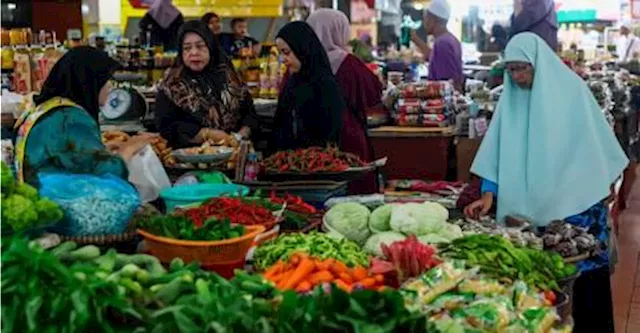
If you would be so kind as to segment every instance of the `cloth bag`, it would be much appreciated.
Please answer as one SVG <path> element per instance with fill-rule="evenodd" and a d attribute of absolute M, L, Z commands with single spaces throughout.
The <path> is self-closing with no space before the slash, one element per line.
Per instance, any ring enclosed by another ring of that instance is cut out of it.
<path fill-rule="evenodd" d="M 158 199 L 159 195 L 162 190 L 171 186 L 170 180 L 160 160 L 150 145 L 146 145 L 141 149 L 135 153 L 127 163 L 129 174 L 129 182 L 135 186 L 139 194 L 142 203 L 147 203 Z"/>

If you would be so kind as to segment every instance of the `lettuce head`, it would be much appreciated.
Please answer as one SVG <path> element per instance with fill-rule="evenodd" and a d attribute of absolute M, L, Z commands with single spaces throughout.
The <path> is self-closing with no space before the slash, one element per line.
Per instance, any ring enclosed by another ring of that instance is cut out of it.
<path fill-rule="evenodd" d="M 351 202 L 346 203 L 341 203 L 334 206 L 325 214 L 324 218 L 332 230 L 342 235 L 346 238 L 355 242 L 361 245 L 367 240 L 370 234 L 369 225 L 370 210 L 362 204 Z"/>
<path fill-rule="evenodd" d="M 434 233 L 438 233 L 446 223 L 448 216 L 448 210 L 437 203 L 407 203 L 393 206 L 391 215 L 390 224 L 391 230 L 408 235 L 412 234 L 418 236 Z"/>
<path fill-rule="evenodd" d="M 389 204 L 377 207 L 371 214 L 369 221 L 369 226 L 370 230 L 374 233 L 382 232 L 390 230 L 390 222 L 392 209 L 392 205 Z"/>

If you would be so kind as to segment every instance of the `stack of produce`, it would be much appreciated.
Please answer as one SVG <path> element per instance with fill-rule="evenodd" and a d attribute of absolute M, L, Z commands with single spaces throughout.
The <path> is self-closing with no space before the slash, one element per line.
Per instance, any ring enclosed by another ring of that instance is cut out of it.
<path fill-rule="evenodd" d="M 169 146 L 168 141 L 163 138 L 158 134 L 154 133 L 139 133 L 137 136 L 144 136 L 149 138 L 149 142 L 153 149 L 165 166 L 174 166 L 177 162 L 172 155 L 172 148 Z M 130 136 L 129 134 L 119 131 L 106 131 L 102 133 L 102 142 L 106 145 L 123 143 L 127 142 L 136 136 Z"/>
<path fill-rule="evenodd" d="M 258 204 L 257 202 L 239 198 L 223 197 L 218 198 L 213 198 L 209 200 L 197 207 L 191 208 L 184 211 L 184 215 L 188 217 L 197 227 L 202 226 L 204 222 L 212 218 L 220 220 L 225 219 L 235 224 L 244 225 L 264 225 L 267 231 L 276 225 L 277 221 L 272 211 Z"/>
<path fill-rule="evenodd" d="M 62 210 L 58 204 L 45 198 L 41 198 L 38 193 L 37 189 L 25 183 L 18 184 L 8 166 L 3 161 L 1 164 L 1 192 L 2 196 L 1 205 L 1 221 L 3 234 L 9 232 L 18 232 L 58 222 L 63 218 L 64 214 Z"/>
<path fill-rule="evenodd" d="M 428 81 L 430 82 L 412 83 L 405 84 L 401 89 L 401 97 L 397 100 L 394 117 L 397 125 L 402 126 L 444 127 L 449 125 L 448 112 L 448 101 L 451 101 L 451 97 L 453 90 L 450 82 L 438 81 Z"/>
<path fill-rule="evenodd" d="M 541 292 L 520 281 L 510 284 L 505 284 L 478 276 L 474 270 L 467 270 L 462 262 L 453 261 L 444 263 L 432 269 L 416 279 L 407 283 L 403 287 L 407 306 L 414 311 L 426 314 L 429 318 L 431 331 L 436 332 L 561 332 L 571 332 L 571 326 L 562 326 L 558 320 L 558 315 L 552 306 L 555 301 L 555 294 L 551 292 Z"/>
<path fill-rule="evenodd" d="M 549 224 L 546 228 L 542 237 L 545 249 L 554 251 L 566 258 L 592 254 L 596 250 L 598 249 L 598 242 L 596 238 L 585 230 L 560 220 L 556 220 Z"/>
<path fill-rule="evenodd" d="M 295 233 L 282 235 L 277 238 L 258 247 L 254 254 L 254 264 L 258 270 L 263 270 L 273 265 L 279 261 L 287 261 L 294 254 L 298 252 L 304 252 L 311 256 L 322 260 L 329 259 L 334 259 L 341 262 L 350 267 L 368 265 L 368 257 L 360 248 L 356 243 L 346 240 L 338 240 L 322 233 L 313 232 L 308 234 L 303 234 Z"/>
<path fill-rule="evenodd" d="M 228 219 L 220 220 L 211 217 L 200 224 L 195 223 L 187 217 L 179 215 L 168 215 L 166 216 L 158 215 L 137 221 L 139 228 L 154 235 L 168 238 L 195 241 L 217 241 L 239 237 L 245 234 L 245 228 L 241 225 L 232 225 Z"/>
<path fill-rule="evenodd" d="M 364 250 L 373 255 L 382 256 L 381 244 L 389 245 L 393 242 L 403 240 L 409 235 L 416 235 L 419 241 L 426 244 L 445 243 L 462 236 L 462 232 L 458 226 L 446 222 L 448 218 L 448 210 L 440 204 L 431 202 L 382 205 L 371 212 L 366 206 L 352 202 L 335 204 L 324 216 L 325 227 L 333 237 L 343 237 L 364 245 Z"/>
<path fill-rule="evenodd" d="M 325 148 L 315 147 L 310 148 L 277 152 L 262 161 L 262 167 L 268 172 L 295 172 L 302 173 L 325 172 L 341 172 L 353 167 L 362 167 L 366 165 L 359 157 L 353 154 L 341 151 L 334 147 Z"/>
<path fill-rule="evenodd" d="M 453 223 L 460 227 L 465 235 L 481 234 L 501 236 L 509 240 L 517 246 L 528 247 L 538 249 L 543 249 L 543 240 L 534 233 L 530 231 L 525 231 L 528 226 L 508 227 L 498 224 L 493 218 L 487 217 L 483 217 L 479 220 L 475 220 L 467 218 L 453 221 Z"/>
<path fill-rule="evenodd" d="M 370 271 L 374 273 L 385 274 L 392 273 L 392 278 L 399 284 L 409 279 L 417 276 L 437 265 L 440 264 L 440 260 L 434 257 L 435 251 L 433 247 L 421 243 L 414 235 L 411 235 L 404 240 L 394 242 L 389 246 L 382 244 L 382 252 L 386 260 L 376 258 L 372 258 Z"/>
<path fill-rule="evenodd" d="M 578 271 L 574 265 L 567 265 L 563 262 L 563 258 L 558 254 L 529 248 L 517 247 L 505 238 L 499 236 L 479 235 L 469 235 L 455 240 L 449 244 L 441 245 L 439 254 L 444 257 L 465 260 L 469 267 L 479 267 L 481 272 L 492 278 L 510 281 L 522 280 L 532 286 L 545 290 L 559 290 L 558 281 L 573 275 Z"/>
<path fill-rule="evenodd" d="M 217 141 L 207 141 L 198 146 L 182 149 L 180 153 L 190 155 L 208 155 L 215 154 L 222 150 L 227 150 L 228 148 L 232 148 L 233 152 L 229 158 L 223 163 L 219 162 L 209 163 L 200 163 L 196 164 L 188 163 L 177 163 L 169 166 L 182 168 L 185 169 L 209 169 L 215 167 L 227 168 L 225 169 L 230 170 L 235 169 L 240 157 L 240 143 L 234 137 L 229 137 L 229 139 L 216 142 Z M 248 143 L 248 153 L 255 152 L 251 142 L 247 141 L 242 141 Z"/>
<path fill-rule="evenodd" d="M 318 286 L 326 284 L 333 284 L 344 291 L 349 292 L 355 289 L 362 289 L 381 290 L 384 286 L 384 276 L 380 274 L 371 275 L 364 266 L 357 266 L 350 268 L 341 261 L 329 258 L 324 260 L 315 258 L 303 253 L 295 253 L 287 260 L 282 260 L 268 268 L 263 272 L 263 276 L 267 279 L 275 283 L 277 288 L 281 290 L 288 290 L 292 289 L 298 292 L 308 292 L 314 289 Z"/>

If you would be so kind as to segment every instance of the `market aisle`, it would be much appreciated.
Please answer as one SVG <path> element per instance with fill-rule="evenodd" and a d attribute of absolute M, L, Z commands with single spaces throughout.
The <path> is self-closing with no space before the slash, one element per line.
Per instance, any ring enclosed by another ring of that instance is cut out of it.
<path fill-rule="evenodd" d="M 616 333 L 635 333 L 640 332 L 640 178 L 638 178 L 630 194 L 629 201 L 629 207 L 621 217 L 620 224 L 620 230 L 618 239 L 619 257 L 620 261 L 612 278 L 612 288 L 614 303 L 614 313 L 615 317 Z"/>

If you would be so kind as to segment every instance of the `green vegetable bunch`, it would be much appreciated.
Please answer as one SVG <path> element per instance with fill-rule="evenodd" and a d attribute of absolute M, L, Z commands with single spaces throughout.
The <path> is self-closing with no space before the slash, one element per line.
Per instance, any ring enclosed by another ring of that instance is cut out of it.
<path fill-rule="evenodd" d="M 11 171 L 3 161 L 1 165 L 2 214 L 2 227 L 15 232 L 23 231 L 38 226 L 55 223 L 62 219 L 64 214 L 59 205 L 51 200 L 39 197 L 37 189 L 32 186 L 25 183 L 17 184 Z"/>
<path fill-rule="evenodd" d="M 308 234 L 293 233 L 282 235 L 275 239 L 258 247 L 254 254 L 254 262 L 256 267 L 261 270 L 271 266 L 279 260 L 287 260 L 293 253 L 300 252 L 305 252 L 312 256 L 323 259 L 332 258 L 339 260 L 349 266 L 368 266 L 368 256 L 355 242 L 344 239 L 340 240 L 335 239 L 323 233 L 312 232 Z"/>
<path fill-rule="evenodd" d="M 469 267 L 479 267 L 484 274 L 499 279 L 520 280 L 544 290 L 559 289 L 558 281 L 576 273 L 578 269 L 573 265 L 564 264 L 562 257 L 556 253 L 540 251 L 535 249 L 516 247 L 508 240 L 500 236 L 492 236 L 480 234 L 458 238 L 449 244 L 441 245 L 439 249 L 442 256 L 456 259 L 464 259 Z"/>
<path fill-rule="evenodd" d="M 220 221 L 214 218 L 210 218 L 201 226 L 196 226 L 187 216 L 171 215 L 164 216 L 156 215 L 138 222 L 138 227 L 146 231 L 159 236 L 176 239 L 200 241 L 216 241 L 240 237 L 245 234 L 245 228 L 241 225 L 231 225 L 228 220 L 224 220 Z"/>

